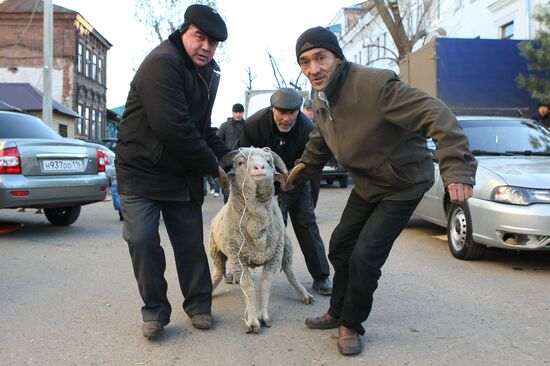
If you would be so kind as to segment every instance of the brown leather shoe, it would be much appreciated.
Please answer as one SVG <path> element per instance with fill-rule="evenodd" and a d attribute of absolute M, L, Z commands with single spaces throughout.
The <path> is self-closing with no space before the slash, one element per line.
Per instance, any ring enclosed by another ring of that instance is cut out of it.
<path fill-rule="evenodd" d="M 317 317 L 311 317 L 306 319 L 305 324 L 308 328 L 313 329 L 333 329 L 338 327 L 338 320 L 327 313 Z"/>
<path fill-rule="evenodd" d="M 344 326 L 339 326 L 338 331 L 338 348 L 339 352 L 343 355 L 354 355 L 360 353 L 362 349 L 362 345 L 359 333 L 354 329 L 348 328 Z"/>

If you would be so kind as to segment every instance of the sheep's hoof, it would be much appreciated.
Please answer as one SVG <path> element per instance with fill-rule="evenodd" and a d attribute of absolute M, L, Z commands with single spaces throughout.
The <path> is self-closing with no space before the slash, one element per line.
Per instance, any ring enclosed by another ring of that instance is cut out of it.
<path fill-rule="evenodd" d="M 253 319 L 255 320 L 249 321 L 250 322 L 246 323 L 245 328 L 246 333 L 251 334 L 251 333 L 256 334 L 258 334 L 261 328 L 260 321 L 259 323 L 258 319 Z"/>
<path fill-rule="evenodd" d="M 269 317 L 263 317 L 260 319 L 261 325 L 262 325 L 266 327 L 271 327 L 271 319 L 270 321 Z"/>
<path fill-rule="evenodd" d="M 302 302 L 307 305 L 313 304 L 315 302 L 315 298 L 310 294 L 308 292 L 306 296 L 302 298 Z"/>

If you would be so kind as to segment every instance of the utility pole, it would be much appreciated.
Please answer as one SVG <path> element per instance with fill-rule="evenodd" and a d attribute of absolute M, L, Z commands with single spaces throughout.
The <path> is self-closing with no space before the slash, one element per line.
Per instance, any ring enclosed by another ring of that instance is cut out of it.
<path fill-rule="evenodd" d="M 43 30 L 44 34 L 43 51 L 44 62 L 43 75 L 43 114 L 42 112 L 43 121 L 47 126 L 52 127 L 53 125 L 52 121 L 53 117 L 52 106 L 52 78 L 53 56 L 53 9 L 52 0 L 44 0 L 43 21 Z"/>

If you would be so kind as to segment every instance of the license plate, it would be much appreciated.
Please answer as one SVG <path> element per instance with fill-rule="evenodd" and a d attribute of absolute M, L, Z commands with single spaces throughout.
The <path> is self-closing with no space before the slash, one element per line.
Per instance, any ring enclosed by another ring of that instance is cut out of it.
<path fill-rule="evenodd" d="M 83 172 L 83 164 L 81 160 L 76 160 L 60 159 L 58 160 L 42 160 L 42 165 L 43 171 L 56 172 Z"/>

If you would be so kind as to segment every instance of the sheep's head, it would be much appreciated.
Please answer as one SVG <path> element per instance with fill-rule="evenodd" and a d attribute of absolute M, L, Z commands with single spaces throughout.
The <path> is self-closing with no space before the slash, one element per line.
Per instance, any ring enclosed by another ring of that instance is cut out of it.
<path fill-rule="evenodd" d="M 233 186 L 246 188 L 253 191 L 257 194 L 271 193 L 273 189 L 273 185 L 274 181 L 279 181 L 282 185 L 287 178 L 288 174 L 285 164 L 279 156 L 268 148 L 240 148 L 229 153 L 220 161 L 220 181 L 222 186 L 227 189 L 229 181 L 235 184 Z M 230 169 L 226 175 L 224 171 Z"/>

